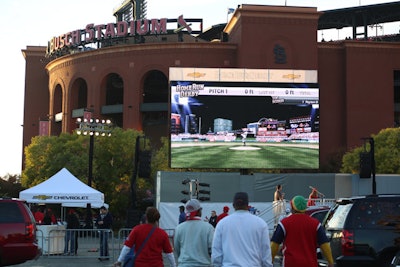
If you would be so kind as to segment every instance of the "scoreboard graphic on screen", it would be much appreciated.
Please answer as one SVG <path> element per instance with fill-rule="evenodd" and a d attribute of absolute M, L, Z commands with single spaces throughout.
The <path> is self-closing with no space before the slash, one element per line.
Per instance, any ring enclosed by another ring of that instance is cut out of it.
<path fill-rule="evenodd" d="M 223 168 L 246 169 L 319 169 L 319 89 L 316 70 L 221 69 L 217 68 L 170 68 L 170 168 Z"/>

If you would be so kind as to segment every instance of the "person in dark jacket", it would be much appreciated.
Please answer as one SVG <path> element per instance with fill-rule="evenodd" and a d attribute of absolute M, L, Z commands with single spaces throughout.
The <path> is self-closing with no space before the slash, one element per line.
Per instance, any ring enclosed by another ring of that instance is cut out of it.
<path fill-rule="evenodd" d="M 99 260 L 101 261 L 105 260 L 109 260 L 108 239 L 109 235 L 111 231 L 113 219 L 107 208 L 103 205 L 100 209 L 100 213 L 97 218 L 96 221 L 96 225 L 97 227 L 100 231 L 100 256 Z"/>
<path fill-rule="evenodd" d="M 43 223 L 45 225 L 49 225 L 56 224 L 57 222 L 56 218 L 51 209 L 46 209 L 44 214 Z"/>
<path fill-rule="evenodd" d="M 206 215 L 206 219 L 215 229 L 217 222 L 217 217 L 218 217 L 215 210 L 212 210 L 211 213 L 211 215 L 209 219 Z"/>
<path fill-rule="evenodd" d="M 66 224 L 67 222 L 65 237 L 65 242 L 64 255 L 76 255 L 77 249 L 77 231 L 75 230 L 79 229 L 80 225 L 78 217 L 74 210 L 75 209 L 70 209 L 67 216 L 66 217 Z"/>
<path fill-rule="evenodd" d="M 179 223 L 179 224 L 184 222 L 185 220 L 186 222 L 186 217 L 185 208 L 182 204 L 179 208 L 180 212 L 178 221 Z"/>

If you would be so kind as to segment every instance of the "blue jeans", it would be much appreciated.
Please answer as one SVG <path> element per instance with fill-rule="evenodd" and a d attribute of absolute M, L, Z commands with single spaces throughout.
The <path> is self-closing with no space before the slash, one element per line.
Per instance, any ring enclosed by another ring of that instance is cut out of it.
<path fill-rule="evenodd" d="M 109 256 L 108 245 L 108 240 L 109 230 L 101 230 L 100 233 L 100 256 Z"/>
<path fill-rule="evenodd" d="M 75 240 L 76 236 L 75 232 L 67 229 L 66 231 L 65 238 L 65 244 L 64 253 L 68 253 L 75 254 Z"/>

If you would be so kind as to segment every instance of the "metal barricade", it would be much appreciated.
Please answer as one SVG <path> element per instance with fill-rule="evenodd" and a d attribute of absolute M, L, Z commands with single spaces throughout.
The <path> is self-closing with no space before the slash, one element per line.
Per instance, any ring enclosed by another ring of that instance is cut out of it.
<path fill-rule="evenodd" d="M 119 250 L 122 249 L 124 242 L 127 238 L 128 237 L 130 232 L 133 229 L 131 228 L 121 228 L 118 232 L 117 238 L 116 241 L 118 245 L 118 248 Z"/>
<path fill-rule="evenodd" d="M 38 244 L 42 249 L 42 256 L 46 257 L 63 258 L 67 257 L 86 258 L 97 258 L 100 260 L 109 260 L 114 263 L 116 257 L 119 253 L 119 247 L 117 246 L 113 231 L 106 229 L 63 229 L 51 230 L 46 233 L 42 230 L 38 230 L 37 233 Z"/>
<path fill-rule="evenodd" d="M 290 205 L 290 201 L 288 200 L 283 200 L 281 201 L 275 201 L 271 203 L 271 206 L 261 211 L 256 216 L 268 218 L 265 220 L 269 226 L 271 235 L 277 223 L 278 222 L 283 218 L 289 215 L 291 211 Z M 319 198 L 317 199 L 313 199 L 314 205 L 314 206 L 319 207 L 324 206 L 328 207 L 332 207 L 335 203 L 337 199 Z"/>

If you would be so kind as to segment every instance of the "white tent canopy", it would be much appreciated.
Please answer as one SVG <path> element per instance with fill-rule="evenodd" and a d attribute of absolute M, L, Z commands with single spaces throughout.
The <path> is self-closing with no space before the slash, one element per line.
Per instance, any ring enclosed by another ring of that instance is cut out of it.
<path fill-rule="evenodd" d="M 57 204 L 62 204 L 63 206 L 78 207 L 85 205 L 89 203 L 94 207 L 99 207 L 104 205 L 104 194 L 83 183 L 65 168 L 64 168 L 45 181 L 35 186 L 20 192 L 19 198 L 26 200 L 28 203 Z"/>
<path fill-rule="evenodd" d="M 70 202 L 66 203 L 62 203 L 61 207 L 62 206 L 63 207 L 69 208 L 67 207 L 81 208 L 85 208 L 87 207 L 87 203 L 82 202 L 82 203 L 77 202 L 71 203 L 73 202 Z M 103 206 L 108 209 L 109 208 L 109 204 L 100 202 L 93 202 L 95 203 L 91 203 L 91 208 L 101 208 Z"/>

